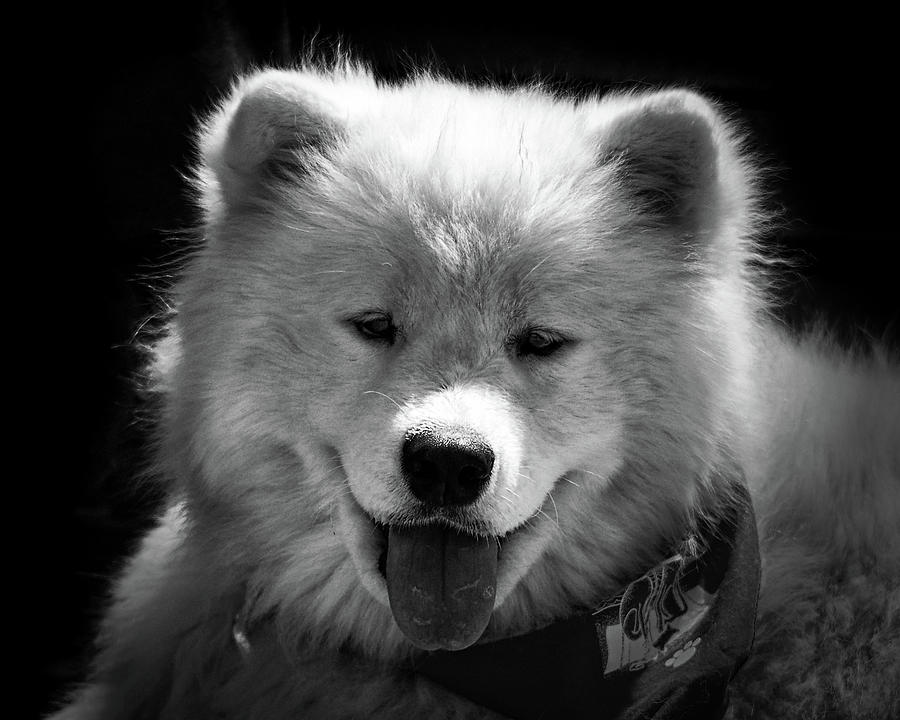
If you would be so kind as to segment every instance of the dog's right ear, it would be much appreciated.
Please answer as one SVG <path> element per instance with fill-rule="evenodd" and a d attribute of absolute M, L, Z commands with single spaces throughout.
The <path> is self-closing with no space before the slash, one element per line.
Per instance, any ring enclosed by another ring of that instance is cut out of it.
<path fill-rule="evenodd" d="M 616 168 L 620 185 L 631 202 L 634 215 L 652 226 L 674 229 L 686 237 L 713 236 L 717 227 L 743 216 L 750 206 L 750 173 L 740 157 L 737 142 L 716 107 L 699 95 L 684 89 L 617 96 L 601 102 L 598 125 L 599 162 Z"/>
<path fill-rule="evenodd" d="M 301 177 L 310 171 L 342 134 L 342 119 L 335 105 L 329 98 L 328 83 L 314 74 L 286 71 L 265 71 L 244 79 L 237 85 L 230 97 L 206 123 L 201 131 L 199 147 L 202 160 L 206 194 L 216 189 L 208 186 L 211 179 L 218 187 L 220 199 L 229 207 L 238 207 L 259 198 L 269 184 L 280 179 Z M 206 196 L 207 205 L 216 198 Z"/>

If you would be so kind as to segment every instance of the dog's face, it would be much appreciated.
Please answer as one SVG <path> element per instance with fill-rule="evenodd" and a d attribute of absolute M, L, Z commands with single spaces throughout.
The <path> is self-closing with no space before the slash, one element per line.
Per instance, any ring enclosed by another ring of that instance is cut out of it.
<path fill-rule="evenodd" d="M 361 575 L 382 601 L 390 595 L 396 618 L 398 602 L 389 567 L 404 538 L 387 539 L 391 529 L 438 526 L 487 539 L 476 573 L 484 572 L 482 591 L 501 603 L 529 565 L 502 551 L 514 534 L 527 535 L 535 526 L 556 522 L 561 503 L 565 511 L 570 488 L 610 476 L 621 463 L 625 388 L 610 376 L 611 362 L 598 361 L 609 351 L 608 340 L 594 321 L 598 276 L 578 269 L 564 250 L 548 253 L 503 229 L 503 252 L 484 228 L 448 224 L 441 232 L 471 246 L 467 258 L 433 244 L 434 218 L 427 229 L 411 222 L 405 227 L 392 225 L 391 232 L 405 239 L 393 246 L 358 248 L 328 268 L 337 271 L 317 299 L 335 309 L 313 333 L 326 340 L 320 351 L 330 358 L 327 367 L 306 368 L 306 372 L 327 377 L 328 394 L 306 413 L 314 434 L 336 460 L 351 492 L 343 496 L 341 528 Z M 550 534 L 534 532 L 530 542 L 532 557 Z M 480 564 L 495 561 L 500 548 L 497 572 Z M 380 529 L 371 533 L 373 519 Z"/>
<path fill-rule="evenodd" d="M 688 507 L 694 487 L 691 469 L 715 421 L 718 384 L 733 360 L 715 303 L 729 302 L 710 283 L 709 267 L 730 273 L 733 258 L 716 242 L 730 233 L 740 188 L 726 177 L 718 121 L 705 103 L 684 92 L 578 106 L 541 96 L 479 92 L 426 80 L 400 91 L 379 89 L 364 79 L 271 72 L 244 84 L 207 128 L 201 171 L 209 241 L 182 287 L 178 383 L 202 385 L 205 397 L 173 410 L 173 424 L 192 436 L 180 441 L 209 482 L 201 492 L 224 496 L 276 552 L 312 553 L 312 528 L 326 526 L 353 562 L 356 583 L 393 612 L 397 624 L 417 646 L 459 648 L 478 640 L 493 610 L 552 612 L 589 597 L 644 553 L 626 550 L 638 537 L 659 535 Z"/>

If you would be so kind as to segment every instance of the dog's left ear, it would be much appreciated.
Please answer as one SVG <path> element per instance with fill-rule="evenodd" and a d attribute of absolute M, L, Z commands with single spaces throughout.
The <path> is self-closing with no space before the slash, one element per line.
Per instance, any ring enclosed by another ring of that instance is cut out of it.
<path fill-rule="evenodd" d="M 602 165 L 612 165 L 638 219 L 654 226 L 668 228 L 689 236 L 711 232 L 746 205 L 747 176 L 732 135 L 722 117 L 709 102 L 695 93 L 683 90 L 673 90 L 641 95 L 619 96 L 600 102 L 598 162 Z"/>
<path fill-rule="evenodd" d="M 266 195 L 267 188 L 279 178 L 300 179 L 337 144 L 343 132 L 342 115 L 334 101 L 337 94 L 331 82 L 313 72 L 270 70 L 259 72 L 242 79 L 227 98 L 205 123 L 198 138 L 202 173 L 215 181 L 215 191 L 207 192 L 207 205 L 217 196 L 227 207 L 238 208 Z"/>

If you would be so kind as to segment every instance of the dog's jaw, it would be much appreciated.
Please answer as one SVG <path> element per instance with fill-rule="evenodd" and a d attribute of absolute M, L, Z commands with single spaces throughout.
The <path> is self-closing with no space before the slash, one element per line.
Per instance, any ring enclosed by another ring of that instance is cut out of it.
<path fill-rule="evenodd" d="M 348 491 L 340 495 L 338 502 L 338 531 L 348 551 L 364 588 L 384 607 L 390 608 L 386 582 L 379 568 L 380 558 L 386 547 L 384 534 L 376 527 L 371 518 L 353 497 L 352 492 Z"/>
<path fill-rule="evenodd" d="M 366 512 L 349 491 L 341 494 L 338 504 L 338 531 L 347 548 L 362 585 L 383 606 L 390 607 L 386 581 L 379 567 L 381 557 L 386 548 L 386 539 L 384 533 L 376 527 L 372 517 Z M 552 537 L 552 523 L 543 515 L 533 518 L 529 523 L 514 530 L 500 539 L 501 549 L 496 589 L 495 610 L 499 609 L 534 563 L 539 559 Z"/>

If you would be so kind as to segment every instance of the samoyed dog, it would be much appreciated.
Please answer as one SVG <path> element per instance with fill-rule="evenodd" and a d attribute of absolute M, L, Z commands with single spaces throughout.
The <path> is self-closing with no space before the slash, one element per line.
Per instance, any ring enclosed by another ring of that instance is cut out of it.
<path fill-rule="evenodd" d="M 758 175 L 731 123 L 714 103 L 684 89 L 568 99 L 534 86 L 515 89 L 459 84 L 425 72 L 399 84 L 380 83 L 366 69 L 347 62 L 246 76 L 199 130 L 195 186 L 203 233 L 174 290 L 169 331 L 156 343 L 149 375 L 160 400 L 157 471 L 169 487 L 170 505 L 114 586 L 91 675 L 56 718 L 516 718 L 899 717 L 900 708 L 900 370 L 885 349 L 842 352 L 825 335 L 791 338 L 767 318 L 767 272 L 757 245 L 765 232 Z"/>

